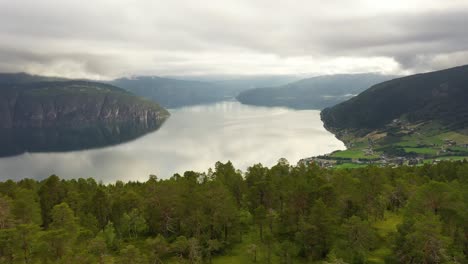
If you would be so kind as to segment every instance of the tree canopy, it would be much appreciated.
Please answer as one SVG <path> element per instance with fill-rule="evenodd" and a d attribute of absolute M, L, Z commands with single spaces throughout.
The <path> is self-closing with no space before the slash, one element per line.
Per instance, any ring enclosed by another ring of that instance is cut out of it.
<path fill-rule="evenodd" d="M 235 169 L 232 163 L 216 163 L 214 169 L 204 173 L 189 171 L 181 175 L 177 174 L 168 179 L 159 179 L 153 175 L 145 182 L 119 182 L 104 184 L 91 179 L 63 180 L 54 175 L 40 181 L 25 179 L 16 182 L 9 180 L 0 183 L 0 263 L 224 263 L 218 260 L 223 256 L 242 255 L 242 262 L 273 263 L 431 263 L 467 263 L 468 245 L 468 165 L 466 161 L 450 162 L 416 167 L 380 168 L 371 166 L 357 169 L 335 170 L 303 165 L 292 166 L 282 158 L 278 164 L 270 168 L 257 164 L 248 168 L 245 173 Z"/>

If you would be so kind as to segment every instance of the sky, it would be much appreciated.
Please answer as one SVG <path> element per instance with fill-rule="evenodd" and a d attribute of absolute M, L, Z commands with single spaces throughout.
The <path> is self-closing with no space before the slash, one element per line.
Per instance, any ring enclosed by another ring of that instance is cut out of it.
<path fill-rule="evenodd" d="M 180 76 L 235 75 L 315 75 L 341 73 L 379 72 L 386 74 L 408 74 L 447 68 L 468 63 L 468 0 L 330 0 L 326 1 L 312 0 L 143 0 L 0 0 L 0 72 L 26 72 L 34 74 L 75 78 L 108 79 L 124 76 L 143 75 Z"/>

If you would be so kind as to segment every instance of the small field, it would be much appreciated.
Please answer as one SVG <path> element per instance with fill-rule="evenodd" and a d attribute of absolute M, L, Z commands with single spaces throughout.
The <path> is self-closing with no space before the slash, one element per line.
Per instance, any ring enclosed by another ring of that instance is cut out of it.
<path fill-rule="evenodd" d="M 344 163 L 342 164 L 337 165 L 333 168 L 338 169 L 351 169 L 365 167 L 369 165 L 365 164 L 349 163 Z"/>
<path fill-rule="evenodd" d="M 413 152 L 418 154 L 431 155 L 437 155 L 438 151 L 438 150 L 434 148 L 422 147 L 408 147 L 403 149 L 406 151 L 404 152 L 408 153 Z"/>
<path fill-rule="evenodd" d="M 374 159 L 380 157 L 377 155 L 365 155 L 364 151 L 359 149 L 348 149 L 350 150 L 338 151 L 330 155 L 331 157 L 338 158 L 361 159 Z"/>

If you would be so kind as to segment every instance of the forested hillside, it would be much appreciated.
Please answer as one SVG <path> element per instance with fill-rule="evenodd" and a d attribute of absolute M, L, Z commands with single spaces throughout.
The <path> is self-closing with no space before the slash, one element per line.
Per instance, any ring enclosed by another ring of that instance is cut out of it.
<path fill-rule="evenodd" d="M 396 119 L 413 124 L 418 124 L 426 122 L 441 124 L 445 128 L 456 130 L 465 129 L 468 125 L 468 65 L 444 70 L 413 75 L 377 84 L 359 95 L 347 101 L 322 111 L 322 118 L 326 127 L 333 131 L 354 131 L 359 130 L 368 132 L 377 129 L 381 129 Z"/>
<path fill-rule="evenodd" d="M 375 85 L 357 96 L 347 101 L 323 110 L 321 115 L 325 128 L 335 134 L 337 138 L 344 142 L 349 148 L 345 151 L 333 153 L 331 158 L 349 158 L 360 159 L 384 164 L 406 162 L 410 159 L 417 163 L 443 159 L 464 159 L 468 154 L 468 65 L 443 70 L 413 75 L 388 81 Z"/>
<path fill-rule="evenodd" d="M 229 163 L 217 163 L 214 170 L 204 173 L 189 171 L 166 180 L 151 176 L 147 182 L 136 182 L 103 184 L 91 179 L 62 180 L 55 175 L 41 181 L 26 179 L 16 182 L 10 180 L 0 183 L 0 263 L 259 263 L 396 263 L 467 263 L 468 245 L 468 162 L 446 162 L 418 167 L 380 168 L 372 167 L 350 170 L 328 170 L 313 166 L 291 166 L 283 159 L 270 169 L 259 164 L 249 167 L 244 175 Z"/>

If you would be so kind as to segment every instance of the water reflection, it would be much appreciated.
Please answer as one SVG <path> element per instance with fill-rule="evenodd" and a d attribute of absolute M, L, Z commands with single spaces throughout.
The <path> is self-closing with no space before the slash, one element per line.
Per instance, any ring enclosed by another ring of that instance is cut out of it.
<path fill-rule="evenodd" d="M 161 126 L 161 123 L 144 123 L 132 122 L 130 123 L 122 123 L 108 124 L 96 126 L 57 128 L 47 128 L 43 129 L 35 128 L 0 129 L 0 157 L 4 157 L 18 155 L 27 152 L 64 152 L 98 148 L 115 145 L 130 141 L 156 130 Z"/>
<path fill-rule="evenodd" d="M 236 102 L 225 102 L 216 104 L 190 107 L 172 110 L 171 116 L 159 130 L 131 142 L 99 149 L 61 153 L 26 153 L 20 156 L 0 159 L 0 181 L 8 178 L 17 179 L 26 177 L 35 178 L 43 178 L 54 173 L 64 178 L 93 177 L 106 182 L 118 180 L 146 180 L 149 174 L 155 174 L 162 178 L 170 177 L 174 173 L 188 170 L 205 171 L 217 161 L 231 160 L 237 168 L 244 169 L 254 163 L 260 162 L 271 167 L 281 156 L 286 158 L 293 164 L 301 158 L 330 152 L 337 149 L 343 149 L 344 145 L 323 128 L 318 111 L 312 110 L 299 111 L 283 108 L 267 108 L 242 105 Z"/>

